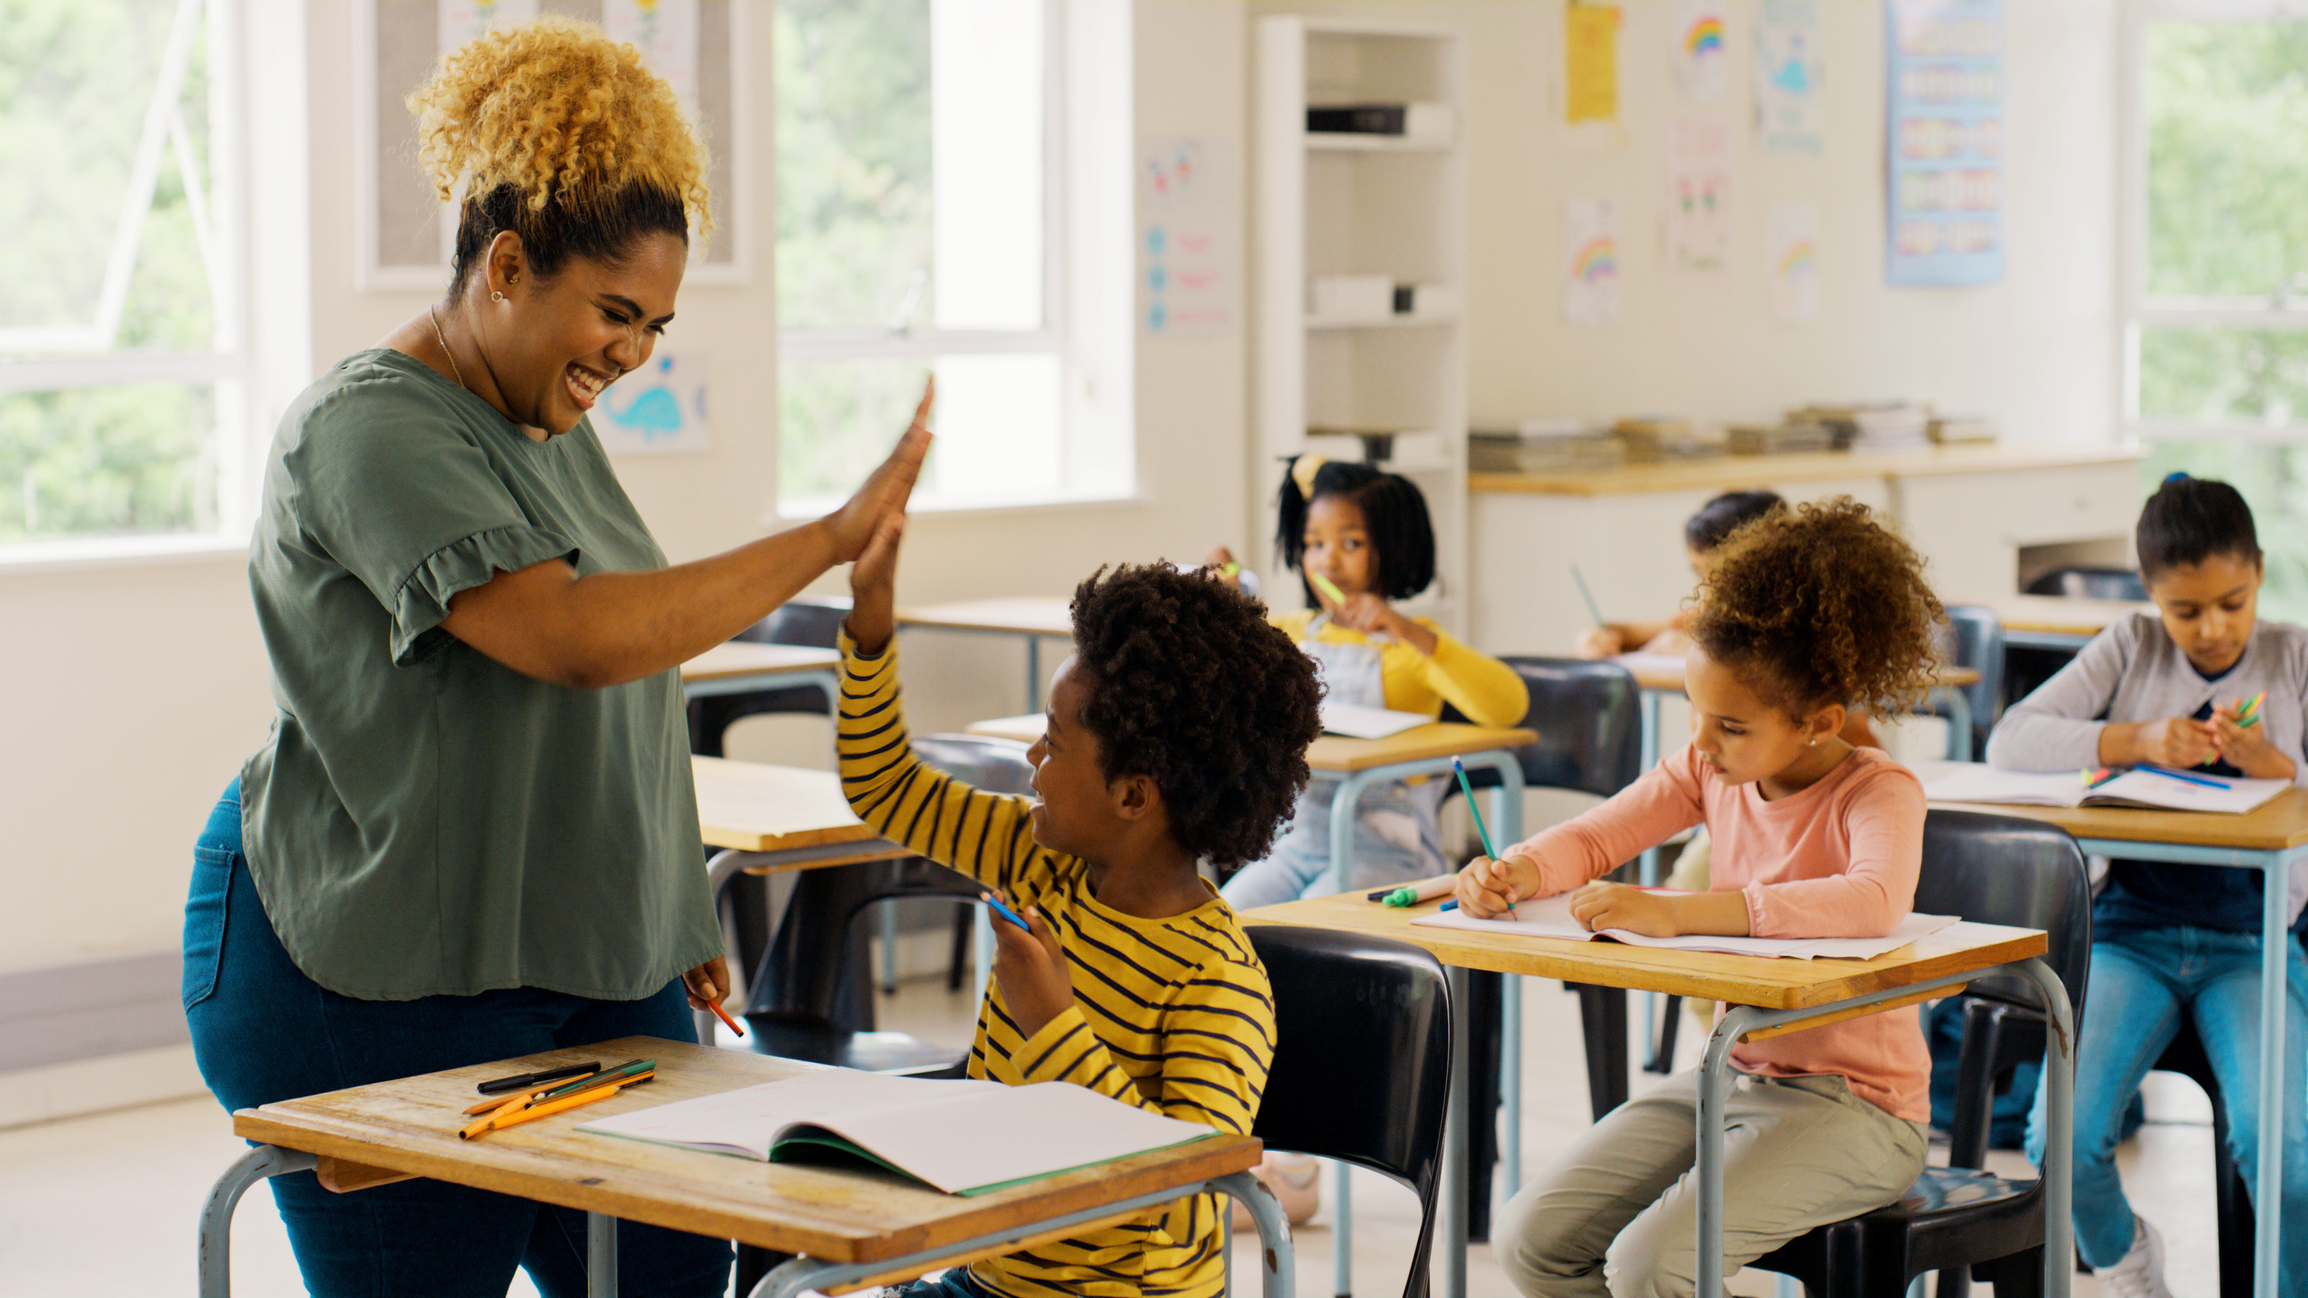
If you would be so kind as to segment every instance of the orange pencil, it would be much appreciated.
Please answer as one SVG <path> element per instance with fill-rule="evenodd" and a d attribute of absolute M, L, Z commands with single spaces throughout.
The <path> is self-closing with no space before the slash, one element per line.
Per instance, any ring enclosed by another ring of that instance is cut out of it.
<path fill-rule="evenodd" d="M 604 1099 L 616 1094 L 626 1086 L 641 1084 L 654 1077 L 654 1072 L 620 1082 L 606 1084 L 553 1101 L 508 1114 L 493 1115 L 492 1121 L 494 1129 L 502 1129 Z"/>
<path fill-rule="evenodd" d="M 707 1005 L 718 1018 L 731 1030 L 741 1038 L 746 1035 L 744 1029 L 723 1007 L 717 1000 L 708 1000 Z"/>

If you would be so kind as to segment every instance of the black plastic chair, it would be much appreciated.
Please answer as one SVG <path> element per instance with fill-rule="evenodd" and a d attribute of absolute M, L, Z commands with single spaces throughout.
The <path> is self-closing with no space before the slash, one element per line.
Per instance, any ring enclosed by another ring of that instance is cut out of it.
<path fill-rule="evenodd" d="M 1614 663 L 1580 659 L 1510 656 L 1501 659 L 1523 679 L 1530 699 L 1522 725 L 1538 734 L 1538 740 L 1515 751 L 1527 789 L 1554 788 L 1609 798 L 1642 774 L 1640 690 L 1629 671 Z M 1497 1161 L 1496 1113 L 1500 1103 L 1499 1035 L 1503 1019 L 1503 977 L 1477 970 L 1469 974 L 1467 1002 L 1460 1010 L 1474 1027 L 1470 1047 L 1470 1237 L 1487 1239 L 1491 1172 Z M 1579 994 L 1592 1115 L 1598 1119 L 1628 1099 L 1628 1011 L 1624 989 L 1565 983 L 1566 990 Z M 1469 783 L 1478 790 L 1499 786 L 1495 771 L 1469 771 Z M 1441 719 L 1464 722 L 1467 718 L 1447 706 Z"/>
<path fill-rule="evenodd" d="M 2024 592 L 2028 594 L 2075 598 L 2145 601 L 2149 598 L 2140 575 L 2135 569 L 2085 566 L 2055 568 L 2041 574 L 2029 583 Z"/>
<path fill-rule="evenodd" d="M 1971 1165 L 1927 1168 L 1907 1195 L 1885 1208 L 1810 1231 L 1750 1265 L 1798 1278 L 1813 1298 L 1845 1298 L 1902 1293 L 1917 1274 L 1940 1271 L 1938 1294 L 1952 1298 L 1964 1292 L 1966 1275 L 1995 1284 L 1997 1298 L 2029 1298 L 2040 1294 L 2044 1224 L 2041 1180 L 2011 1181 L 1981 1170 L 1994 1082 L 1987 1039 L 1975 1050 L 1973 1035 L 1988 1020 L 2042 1019 L 2042 1001 L 2033 984 L 2009 976 L 1972 982 L 1973 1011 L 1968 1014 L 1957 1103 L 1958 1157 Z M 2045 961 L 2065 985 L 2078 1023 L 2083 1013 L 2091 936 L 2089 880 L 2080 846 L 2063 830 L 2014 817 L 1933 809 L 1927 816 L 1915 910 L 1988 923 L 2044 929 L 2050 936 Z"/>
<path fill-rule="evenodd" d="M 1451 1005 L 1444 971 L 1431 954 L 1405 943 L 1338 931 L 1257 924 L 1246 931 L 1270 979 L 1275 1009 L 1277 1048 L 1252 1133 L 1268 1147 L 1338 1160 L 1380 1173 L 1411 1189 L 1421 1202 L 1421 1227 L 1404 1291 L 1405 1298 L 1420 1298 L 1427 1290 L 1450 1080 Z"/>

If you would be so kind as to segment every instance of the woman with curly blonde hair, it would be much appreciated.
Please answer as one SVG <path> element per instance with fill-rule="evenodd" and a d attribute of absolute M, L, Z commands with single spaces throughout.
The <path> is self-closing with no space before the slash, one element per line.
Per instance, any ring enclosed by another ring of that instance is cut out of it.
<path fill-rule="evenodd" d="M 487 35 L 449 54 L 408 103 L 419 119 L 423 161 L 444 201 L 465 185 L 449 292 L 443 299 L 316 381 L 284 416 L 270 454 L 249 574 L 279 708 L 271 736 L 224 794 L 197 846 L 185 933 L 185 1001 L 203 1077 L 228 1109 L 627 1035 L 687 1038 L 697 1009 L 730 988 L 699 849 L 679 664 L 759 620 L 901 515 L 927 446 L 928 395 L 890 460 L 834 515 L 716 556 L 671 567 L 615 477 L 587 416 L 609 383 L 644 364 L 673 316 L 692 235 L 709 229 L 704 153 L 667 85 L 592 25 L 548 19 Z M 332 1196 L 307 1173 L 271 1181 L 307 1286 L 315 1295 L 499 1295 L 522 1266 L 548 1298 L 585 1292 L 583 1214 L 424 1179 Z M 731 1258 L 726 1242 L 627 1223 L 619 1229 L 625 1293 L 722 1294 Z"/>
<path fill-rule="evenodd" d="M 1933 629 L 1944 614 L 1922 577 L 1922 559 L 1855 502 L 1842 499 L 1775 510 L 1732 534 L 1702 585 L 1686 668 L 1693 741 L 1602 806 L 1462 870 L 1456 894 L 1468 914 L 1493 917 L 1520 900 L 1572 892 L 1568 912 L 1590 929 L 1780 937 L 1875 936 L 1891 932 L 1913 908 L 1926 806 L 1920 781 L 1878 749 L 1856 747 L 1840 735 L 1851 707 L 1894 712 L 1921 698 L 1934 668 Z M 1912 1007 L 1735 1047 L 1731 1059 L 1742 1076 L 1729 1101 L 1724 1234 L 1727 1273 L 1814 1227 L 1882 1207 L 1910 1188 L 1927 1154 L 1929 1056 Z M 1693 1156 L 1699 1073 L 1691 1070 L 1611 1112 L 1506 1205 L 1491 1238 L 1507 1276 L 1524 1295 L 1691 1294 L 1695 1287 Z M 1594 880 L 1646 848 L 1702 823 L 1715 838 L 1710 891 L 1673 895 Z"/>

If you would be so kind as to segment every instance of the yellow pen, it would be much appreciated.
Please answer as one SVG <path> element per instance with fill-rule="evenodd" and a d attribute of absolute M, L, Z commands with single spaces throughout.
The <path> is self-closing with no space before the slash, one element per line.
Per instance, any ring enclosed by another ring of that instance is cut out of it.
<path fill-rule="evenodd" d="M 1346 598 L 1336 585 L 1325 576 L 1319 573 L 1308 573 L 1308 581 L 1320 594 L 1334 604 L 1342 605 L 1346 602 Z"/>

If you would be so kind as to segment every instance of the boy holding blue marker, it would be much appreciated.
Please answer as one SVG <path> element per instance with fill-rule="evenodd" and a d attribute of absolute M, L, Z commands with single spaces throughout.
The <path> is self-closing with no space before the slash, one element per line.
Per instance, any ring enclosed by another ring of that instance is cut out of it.
<path fill-rule="evenodd" d="M 2004 716 L 1987 745 L 1989 762 L 2010 769 L 2043 771 L 2145 766 L 2185 781 L 2211 775 L 2282 779 L 2308 785 L 2308 629 L 2256 618 L 2263 563 L 2251 511 L 2229 484 L 2172 475 L 2145 505 L 2135 532 L 2141 573 L 2158 613 L 2134 615 L 2102 632 L 2063 670 Z M 2257 1194 L 2260 941 L 2263 874 L 2245 868 L 2116 860 L 2093 911 L 2093 946 L 2075 1082 L 2074 1216 L 2077 1247 L 2114 1294 L 2164 1295 L 2162 1239 L 2129 1206 L 2114 1162 L 2125 1104 L 2186 1019 L 2193 1021 L 2219 1080 L 2231 1152 L 2248 1186 Z M 2289 941 L 2284 1130 L 2282 1294 L 2308 1296 L 2308 1231 L 2289 1225 L 2308 1216 L 2308 969 L 2297 941 Z M 2293 934 L 2301 931 L 2308 867 L 2296 864 L 2285 885 Z M 2028 1145 L 2040 1161 L 2043 1115 L 2040 1093 Z"/>

